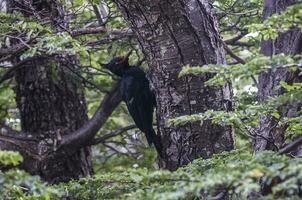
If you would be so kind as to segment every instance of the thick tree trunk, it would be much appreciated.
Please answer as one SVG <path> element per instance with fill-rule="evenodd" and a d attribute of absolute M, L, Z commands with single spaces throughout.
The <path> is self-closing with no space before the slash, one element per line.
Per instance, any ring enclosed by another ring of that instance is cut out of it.
<path fill-rule="evenodd" d="M 46 140 L 40 142 L 38 151 L 43 152 L 43 144 L 47 143 L 47 139 L 51 138 L 55 140 L 60 138 L 64 134 L 74 131 L 82 126 L 87 119 L 85 98 L 71 74 L 66 68 L 59 63 L 53 62 L 48 59 L 39 59 L 27 64 L 27 66 L 17 72 L 16 76 L 17 86 L 16 90 L 17 98 L 17 104 L 20 111 L 21 119 L 22 131 L 26 132 L 43 134 Z M 91 175 L 92 171 L 90 148 L 86 147 L 68 156 L 64 155 L 60 158 L 52 159 L 47 159 L 43 161 L 33 160 L 29 158 L 24 160 L 24 168 L 31 173 L 40 175 L 44 179 L 51 182 L 66 181 L 72 179 L 77 179 L 84 176 Z M 57 74 L 54 75 L 55 70 Z"/>
<path fill-rule="evenodd" d="M 199 157 L 207 158 L 216 153 L 234 148 L 234 143 L 232 129 L 229 127 L 224 127 L 213 125 L 208 121 L 201 123 L 193 123 L 180 127 L 169 127 L 167 124 L 168 120 L 182 115 L 187 115 L 204 112 L 211 109 L 216 110 L 222 110 L 226 101 L 228 104 L 231 99 L 231 89 L 229 85 L 222 87 L 206 87 L 203 83 L 213 76 L 210 74 L 206 74 L 199 76 L 192 76 L 184 78 L 179 78 L 178 75 L 182 67 L 187 64 L 193 66 L 215 63 L 225 63 L 224 51 L 217 28 L 217 23 L 210 10 L 210 6 L 207 1 L 203 0 L 127 0 L 115 0 L 115 1 L 125 17 L 131 24 L 132 29 L 135 33 L 144 53 L 147 58 L 150 69 L 150 79 L 156 95 L 157 103 L 157 120 L 159 133 L 163 144 L 164 158 L 161 159 L 160 164 L 162 167 L 173 170 Z"/>
<path fill-rule="evenodd" d="M 281 80 L 287 82 L 285 83 L 291 84 L 294 82 L 302 82 L 301 77 L 298 76 L 299 72 L 291 72 L 284 68 L 281 68 L 274 71 L 270 71 L 261 73 L 259 77 L 259 90 L 258 94 L 261 101 L 266 101 L 269 97 L 281 95 L 284 91 L 280 85 Z M 290 54 L 294 55 L 302 52 L 302 37 L 301 30 L 297 28 L 293 28 L 288 31 L 284 33 L 280 33 L 278 38 L 274 41 L 271 40 L 262 42 L 262 53 L 267 56 L 271 56 L 282 53 L 289 55 Z M 274 146 L 281 147 L 284 143 L 284 135 L 287 127 L 285 126 L 276 128 L 278 121 L 272 116 L 263 116 L 260 120 L 260 126 L 259 133 L 262 137 L 257 138 L 254 142 L 254 150 L 259 151 L 267 149 L 273 149 Z M 279 13 L 283 11 L 288 7 L 298 2 L 297 0 L 266 0 L 264 10 L 264 19 L 266 19 L 270 16 L 275 13 Z M 297 111 L 301 105 L 297 103 L 293 103 L 291 104 L 285 105 L 287 111 L 285 115 L 280 117 L 293 117 L 296 115 Z M 268 141 L 274 142 L 274 145 L 269 142 Z"/>
<path fill-rule="evenodd" d="M 56 140 L 60 140 L 61 136 L 76 130 L 84 124 L 88 119 L 87 115 L 86 104 L 84 96 L 70 69 L 76 70 L 74 67 L 75 57 L 62 56 L 54 58 L 38 57 L 34 60 L 26 63 L 17 72 L 15 77 L 17 82 L 16 91 L 16 97 L 17 105 L 20 111 L 22 131 L 34 134 L 44 134 L 37 136 L 43 139 L 39 142 L 36 150 L 41 154 L 45 152 L 44 146 L 50 141 L 55 149 L 55 145 Z M 85 147 L 69 155 L 63 155 L 53 158 L 40 160 L 31 158 L 26 156 L 23 165 L 24 169 L 34 174 L 38 174 L 45 180 L 52 182 L 66 181 L 71 179 L 75 179 L 92 174 L 91 152 L 89 147 Z M 32 15 L 41 20 L 46 19 L 52 19 L 55 30 L 63 26 L 65 27 L 67 23 L 63 7 L 55 1 L 42 1 L 29 3 L 28 0 L 22 4 L 11 1 L 9 5 L 10 11 L 19 10 L 30 9 Z M 25 6 L 22 9 L 18 6 Z M 64 60 L 61 63 L 60 59 Z"/>

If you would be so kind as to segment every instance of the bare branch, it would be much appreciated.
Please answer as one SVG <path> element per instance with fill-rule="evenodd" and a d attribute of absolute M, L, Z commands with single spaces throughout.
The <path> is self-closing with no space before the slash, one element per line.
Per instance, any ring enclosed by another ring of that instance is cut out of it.
<path fill-rule="evenodd" d="M 228 46 L 225 42 L 223 42 L 224 48 L 229 55 L 240 63 L 242 64 L 246 64 L 245 60 L 244 60 L 235 54 Z"/>
<path fill-rule="evenodd" d="M 93 47 L 96 46 L 105 44 L 109 44 L 115 41 L 120 40 L 126 38 L 130 38 L 135 35 L 118 35 L 114 37 L 107 37 L 99 40 L 93 41 L 88 41 L 85 45 Z"/>
<path fill-rule="evenodd" d="M 20 38 L 18 39 L 23 41 L 22 42 L 13 46 L 6 48 L 0 48 L 0 63 L 14 57 L 15 56 L 25 50 L 29 48 L 27 47 L 30 47 L 30 43 L 34 41 L 37 37 L 37 36 L 35 37 L 28 40 L 30 41 L 24 41 Z"/>
<path fill-rule="evenodd" d="M 242 32 L 238 35 L 233 38 L 226 40 L 224 42 L 229 45 L 232 45 L 242 38 L 246 35 L 247 35 L 248 32 L 244 31 Z"/>
<path fill-rule="evenodd" d="M 24 133 L 19 132 L 14 130 L 7 126 L 3 123 L 0 123 L 0 149 L 2 150 L 6 150 L 19 151 L 21 154 L 30 156 L 33 158 L 40 160 L 41 158 L 35 151 L 34 149 L 37 143 L 35 139 L 36 138 L 31 137 L 31 135 L 27 135 Z M 28 144 L 31 143 L 31 145 Z"/>
<path fill-rule="evenodd" d="M 23 141 L 33 141 L 37 142 L 38 140 L 32 136 L 32 135 L 17 131 L 4 124 L 3 122 L 0 122 L 0 136 L 2 136 L 12 138 Z"/>
<path fill-rule="evenodd" d="M 242 64 L 246 64 L 246 61 L 241 58 L 234 53 L 228 46 L 224 41 L 222 41 L 224 48 L 229 55 L 237 61 Z M 252 74 L 251 77 L 256 87 L 258 88 L 258 83 L 256 79 Z"/>
<path fill-rule="evenodd" d="M 302 136 L 298 138 L 292 142 L 281 149 L 279 151 L 280 154 L 284 154 L 289 153 L 294 150 L 302 144 Z"/>
<path fill-rule="evenodd" d="M 111 138 L 119 135 L 129 130 L 136 128 L 136 125 L 131 125 L 124 127 L 113 132 L 103 136 L 96 138 L 92 141 L 91 141 L 90 145 L 95 145 L 99 143 L 102 143 Z"/>
<path fill-rule="evenodd" d="M 110 30 L 104 27 L 94 27 L 92 28 L 85 28 L 71 31 L 70 34 L 74 37 L 84 35 L 90 34 L 107 33 L 114 35 L 120 35 L 129 36 L 133 36 L 133 35 L 132 31 L 128 30 L 116 29 L 112 29 Z"/>
<path fill-rule="evenodd" d="M 97 5 L 93 4 L 93 2 L 89 2 L 91 3 L 96 17 L 100 26 L 103 26 L 104 24 L 104 22 L 101 15 Z"/>
<path fill-rule="evenodd" d="M 26 49 L 27 47 L 23 44 L 17 44 L 8 48 L 0 48 L 0 57 L 3 57 L 0 59 L 0 63 L 1 62 L 5 60 L 4 57 L 10 55 L 15 55 L 20 52 Z"/>
<path fill-rule="evenodd" d="M 119 82 L 116 87 L 109 93 L 107 94 L 98 109 L 95 113 L 93 117 L 79 129 L 67 135 L 63 136 L 58 149 L 64 147 L 68 146 L 68 148 L 75 149 L 88 145 L 92 142 L 91 141 L 98 131 L 104 124 L 108 118 L 119 104 L 122 100 L 119 88 Z"/>

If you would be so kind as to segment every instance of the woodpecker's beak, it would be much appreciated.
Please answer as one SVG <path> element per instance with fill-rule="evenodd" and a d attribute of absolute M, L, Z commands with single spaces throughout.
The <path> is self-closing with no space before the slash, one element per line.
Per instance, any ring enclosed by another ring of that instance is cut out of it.
<path fill-rule="evenodd" d="M 106 63 L 101 63 L 100 65 L 105 68 L 109 67 L 108 66 L 108 64 Z"/>

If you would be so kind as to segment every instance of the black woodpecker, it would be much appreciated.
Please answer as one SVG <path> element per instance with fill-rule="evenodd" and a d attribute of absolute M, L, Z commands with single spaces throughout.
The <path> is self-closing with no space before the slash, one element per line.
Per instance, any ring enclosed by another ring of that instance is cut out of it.
<path fill-rule="evenodd" d="M 159 155 L 161 156 L 162 148 L 159 135 L 158 137 L 155 132 L 152 125 L 153 121 L 153 117 L 154 107 L 156 106 L 156 102 L 154 94 L 150 91 L 149 82 L 144 71 L 140 67 L 136 66 L 129 66 L 129 57 L 132 51 L 129 51 L 125 56 L 121 57 L 114 57 L 109 63 L 102 65 L 107 69 L 117 76 L 121 77 L 120 88 L 121 93 L 123 101 L 126 103 L 128 110 L 136 125 L 142 132 L 144 132 L 147 139 L 149 145 L 155 144 L 154 145 Z"/>

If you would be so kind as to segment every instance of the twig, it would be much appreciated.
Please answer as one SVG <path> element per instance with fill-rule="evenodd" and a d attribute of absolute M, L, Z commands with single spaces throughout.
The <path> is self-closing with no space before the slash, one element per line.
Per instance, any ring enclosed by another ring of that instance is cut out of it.
<path fill-rule="evenodd" d="M 133 32 L 129 30 L 116 29 L 112 29 L 110 30 L 104 27 L 94 27 L 92 28 L 84 28 L 70 31 L 70 34 L 74 37 L 84 35 L 90 34 L 105 33 L 109 33 L 113 35 L 123 35 L 132 36 L 133 34 Z"/>
<path fill-rule="evenodd" d="M 124 127 L 113 132 L 103 136 L 95 138 L 91 141 L 90 145 L 94 145 L 105 142 L 107 140 L 111 138 L 119 135 L 129 130 L 136 128 L 136 125 L 130 125 L 125 127 Z"/>
<path fill-rule="evenodd" d="M 229 55 L 240 63 L 242 64 L 246 64 L 245 60 L 244 60 L 235 54 L 228 46 L 225 42 L 222 42 L 224 47 L 224 48 Z"/>
<path fill-rule="evenodd" d="M 65 67 L 70 70 L 70 71 L 81 79 L 82 79 L 83 82 L 86 83 L 90 84 L 92 86 L 96 89 L 100 91 L 100 92 L 104 92 L 99 86 L 89 80 L 84 77 L 78 72 L 67 65 Z M 107 92 L 109 91 L 104 91 Z"/>
<path fill-rule="evenodd" d="M 233 38 L 223 41 L 226 43 L 224 44 L 230 45 L 235 44 L 235 43 L 246 35 L 247 35 L 248 32 L 246 31 L 242 31 L 241 33 Z"/>
<path fill-rule="evenodd" d="M 301 136 L 295 140 L 281 149 L 280 149 L 278 153 L 280 154 L 284 154 L 289 153 L 294 150 L 299 146 L 302 144 L 302 136 Z"/>
<path fill-rule="evenodd" d="M 103 143 L 104 146 L 110 149 L 116 153 L 116 154 L 120 154 L 124 155 L 128 157 L 131 157 L 129 154 L 122 152 L 118 150 L 114 147 L 110 145 L 105 143 L 104 145 Z"/>
<path fill-rule="evenodd" d="M 64 147 L 64 146 L 68 146 L 73 149 L 76 149 L 80 147 L 86 146 L 90 146 L 90 142 L 94 137 L 100 128 L 102 127 L 114 110 L 119 104 L 122 100 L 119 88 L 119 82 L 116 87 L 109 93 L 104 97 L 104 99 L 92 118 L 85 124 L 82 127 L 75 131 L 69 134 L 62 137 L 61 143 L 58 149 Z"/>
<path fill-rule="evenodd" d="M 242 64 L 246 64 L 246 61 L 241 58 L 234 53 L 228 46 L 224 41 L 222 41 L 224 48 L 229 55 L 240 63 Z M 256 87 L 258 88 L 258 83 L 255 77 L 256 76 L 251 75 L 251 77 Z"/>
<path fill-rule="evenodd" d="M 102 17 L 100 13 L 97 5 L 95 5 L 91 0 L 90 3 L 92 6 L 96 17 L 98 21 L 98 24 L 101 26 L 105 25 L 104 24 Z"/>

